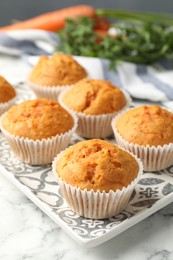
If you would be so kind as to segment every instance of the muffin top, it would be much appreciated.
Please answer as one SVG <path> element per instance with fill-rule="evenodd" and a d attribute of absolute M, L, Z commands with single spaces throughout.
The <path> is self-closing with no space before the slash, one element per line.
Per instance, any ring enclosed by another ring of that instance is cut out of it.
<path fill-rule="evenodd" d="M 148 106 L 145 105 L 131 109 L 126 112 L 117 120 L 116 124 L 116 128 L 120 135 L 127 141 L 131 143 L 142 145 L 147 146 L 145 145 L 156 146 L 160 145 L 162 146 L 165 144 L 173 143 L 173 113 L 170 112 L 156 105 L 152 105 Z"/>
<path fill-rule="evenodd" d="M 12 85 L 7 81 L 4 77 L 0 76 L 0 103 L 4 103 L 9 101 L 15 97 L 16 96 L 16 92 Z"/>
<path fill-rule="evenodd" d="M 84 68 L 69 55 L 61 54 L 62 53 L 57 53 L 50 57 L 45 56 L 41 56 L 38 62 L 32 70 L 29 76 L 29 81 L 32 83 L 43 86 L 60 86 L 69 85 L 73 84 L 86 77 L 87 77 L 87 73 Z"/>
<path fill-rule="evenodd" d="M 56 171 L 58 175 L 62 180 L 71 185 L 74 186 L 89 190 L 93 189 L 95 192 L 96 190 L 109 192 L 111 190 L 123 189 L 121 188 L 126 187 L 136 178 L 139 171 L 139 167 L 137 162 L 132 155 L 118 147 L 106 141 L 98 139 L 91 139 L 93 140 L 83 141 L 78 143 L 72 146 L 65 150 L 60 158 L 56 163 Z"/>
<path fill-rule="evenodd" d="M 74 85 L 64 96 L 62 100 L 65 105 L 71 109 L 77 112 L 82 112 L 89 115 L 96 115 L 103 114 L 112 113 L 119 110 L 125 106 L 126 104 L 126 99 L 123 93 L 119 88 L 114 86 L 111 82 L 104 80 L 81 80 L 81 81 Z"/>
<path fill-rule="evenodd" d="M 72 116 L 56 102 L 51 100 L 45 99 L 38 99 L 34 100 L 29 100 L 14 106 L 9 109 L 4 115 L 1 123 L 4 129 L 11 134 L 22 137 L 27 138 L 34 140 L 40 140 L 44 138 L 50 138 L 58 134 L 64 133 L 73 127 L 74 123 Z"/>

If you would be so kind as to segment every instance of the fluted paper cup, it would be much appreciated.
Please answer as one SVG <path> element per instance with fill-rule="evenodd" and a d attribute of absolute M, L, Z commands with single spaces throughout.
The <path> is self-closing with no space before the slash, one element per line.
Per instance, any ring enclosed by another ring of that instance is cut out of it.
<path fill-rule="evenodd" d="M 50 99 L 56 101 L 58 100 L 58 97 L 61 92 L 70 88 L 71 88 L 72 85 L 60 86 L 41 86 L 34 84 L 30 82 L 27 82 L 30 87 L 37 97 L 38 98 L 45 98 Z"/>
<path fill-rule="evenodd" d="M 77 112 L 73 110 L 68 108 L 62 101 L 63 97 L 68 90 L 66 90 L 60 94 L 58 100 L 61 106 L 65 108 L 65 109 L 74 113 L 75 113 L 78 118 L 78 126 L 76 130 L 77 134 L 83 137 L 90 138 L 104 138 L 112 135 L 113 131 L 111 125 L 112 118 L 114 118 L 117 114 L 125 109 L 130 106 L 131 102 L 131 99 L 127 92 L 123 91 L 124 94 L 126 99 L 126 105 L 121 109 L 115 112 L 107 114 L 95 115 L 87 115 L 81 112 Z"/>
<path fill-rule="evenodd" d="M 119 189 L 115 191 L 111 190 L 108 192 L 103 191 L 103 192 L 91 190 L 90 191 L 86 190 L 87 189 L 82 190 L 78 187 L 73 186 L 65 182 L 60 178 L 58 176 L 56 169 L 56 163 L 63 154 L 61 151 L 54 160 L 52 166 L 53 172 L 59 184 L 64 197 L 70 209 L 71 209 L 78 215 L 87 218 L 96 219 L 100 219 L 109 218 L 114 216 L 123 211 L 126 207 L 129 201 L 133 191 L 143 172 L 143 167 L 141 161 L 135 155 L 131 154 L 137 162 L 139 166 L 139 171 L 137 176 L 127 187 L 123 187 L 121 191 Z"/>
<path fill-rule="evenodd" d="M 173 163 L 173 143 L 166 144 L 162 146 L 155 146 L 145 145 L 147 146 L 130 143 L 122 137 L 116 128 L 116 123 L 118 120 L 127 110 L 121 113 L 115 117 L 112 121 L 112 127 L 117 145 L 131 152 L 141 159 L 143 163 L 144 171 L 156 171 L 164 169 L 172 165 Z"/>
<path fill-rule="evenodd" d="M 52 162 L 57 153 L 58 153 L 68 147 L 69 144 L 71 139 L 72 134 L 74 133 L 77 127 L 77 123 L 78 119 L 75 115 L 71 113 L 71 115 L 74 119 L 74 123 L 73 127 L 69 131 L 62 134 L 57 135 L 50 138 L 39 140 L 34 140 L 22 137 L 12 135 L 3 128 L 2 123 L 2 119 L 4 115 L 2 117 L 0 123 L 0 127 L 2 132 L 7 140 L 10 147 L 12 151 L 18 159 L 25 163 L 27 163 L 33 165 L 44 165 Z"/>
<path fill-rule="evenodd" d="M 47 98 L 56 101 L 58 100 L 58 95 L 59 97 L 60 93 L 71 88 L 71 87 L 77 83 L 77 82 L 73 84 L 65 85 L 48 86 L 34 84 L 34 83 L 28 80 L 27 83 L 38 98 Z M 89 78 L 89 76 L 88 75 L 85 79 Z"/>

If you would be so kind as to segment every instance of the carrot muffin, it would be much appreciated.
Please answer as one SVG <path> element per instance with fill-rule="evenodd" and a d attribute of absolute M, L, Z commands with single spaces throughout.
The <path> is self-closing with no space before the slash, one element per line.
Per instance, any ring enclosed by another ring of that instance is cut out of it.
<path fill-rule="evenodd" d="M 14 104 L 16 96 L 16 92 L 12 85 L 3 77 L 0 74 L 0 115 L 1 115 L 6 111 Z"/>
<path fill-rule="evenodd" d="M 111 127 L 111 121 L 115 114 L 129 105 L 130 100 L 129 96 L 120 89 L 114 85 L 110 82 L 105 80 L 89 80 L 85 79 L 87 80 L 82 80 L 76 84 L 70 89 L 68 90 L 59 97 L 59 101 L 61 105 L 70 110 L 76 113 L 79 119 L 79 123 L 77 133 L 82 136 L 89 138 L 101 138 L 109 136 L 113 133 Z"/>
<path fill-rule="evenodd" d="M 167 110 L 156 105 L 152 105 L 148 106 L 144 105 L 139 107 L 131 109 L 125 112 L 118 116 L 113 120 L 112 124 L 117 142 L 121 146 L 133 152 L 143 160 L 145 170 L 150 170 L 154 171 L 163 169 L 169 166 L 173 163 L 173 155 L 172 157 L 170 149 L 173 149 L 173 113 Z"/>
<path fill-rule="evenodd" d="M 22 161 L 33 164 L 43 164 L 50 163 L 54 157 L 56 153 L 62 150 L 68 146 L 72 132 L 74 132 L 76 125 L 76 117 L 71 114 L 61 107 L 57 102 L 46 99 L 37 99 L 23 102 L 10 108 L 7 113 L 4 114 L 1 119 L 1 129 L 8 141 L 10 146 L 13 151 Z"/>
<path fill-rule="evenodd" d="M 81 81 L 75 85 L 69 90 L 67 91 L 62 100 L 65 105 L 69 108 L 77 112 L 81 112 L 87 115 L 96 115 L 112 113 L 121 109 L 125 106 L 127 102 L 124 93 L 118 87 L 114 86 L 111 82 L 104 80 L 95 80 L 91 79 L 93 80 L 85 80 Z"/>
<path fill-rule="evenodd" d="M 60 92 L 66 87 L 68 87 L 83 79 L 87 77 L 87 73 L 85 69 L 76 61 L 71 57 L 73 56 L 57 53 L 50 57 L 45 56 L 41 56 L 37 64 L 35 65 L 30 74 L 28 80 L 33 90 L 38 97 L 45 97 L 56 100 Z"/>
<path fill-rule="evenodd" d="M 70 208 L 72 208 L 76 213 L 85 217 L 94 218 L 104 218 L 111 217 L 123 210 L 126 206 L 129 200 L 131 194 L 138 179 L 142 172 L 142 165 L 139 159 L 126 151 L 111 143 L 98 139 L 94 139 L 92 140 L 84 141 L 76 144 L 68 148 L 55 158 L 53 165 L 53 171 L 59 182 L 64 196 Z M 76 196 L 71 196 L 71 194 L 75 194 Z"/>

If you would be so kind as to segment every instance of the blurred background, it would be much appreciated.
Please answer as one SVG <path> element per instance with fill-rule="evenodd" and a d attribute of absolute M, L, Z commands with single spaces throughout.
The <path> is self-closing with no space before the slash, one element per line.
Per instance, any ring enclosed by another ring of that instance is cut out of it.
<path fill-rule="evenodd" d="M 86 1 L 68 0 L 42 0 L 38 1 L 34 0 L 1 0 L 0 7 L 0 26 L 6 25 L 16 20 L 24 20 L 28 18 L 33 17 L 40 14 L 69 6 L 77 5 L 82 4 L 86 4 L 91 5 L 97 8 L 109 8 L 131 10 L 143 11 L 152 12 L 166 12 L 173 13 L 173 0 L 148 0 L 144 1 L 136 0 L 99 0 L 95 1 L 91 0 Z"/>

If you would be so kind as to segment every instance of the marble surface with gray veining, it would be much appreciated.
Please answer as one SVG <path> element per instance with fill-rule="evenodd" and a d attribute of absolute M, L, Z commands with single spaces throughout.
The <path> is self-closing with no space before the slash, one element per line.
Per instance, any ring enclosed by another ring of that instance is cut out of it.
<path fill-rule="evenodd" d="M 173 260 L 173 245 L 172 241 L 173 233 L 173 203 L 164 208 L 111 240 L 95 248 L 85 249 L 77 244 L 56 224 L 36 206 L 28 199 L 12 184 L 4 177 L 0 174 L 0 259 L 5 260 L 21 260 L 25 259 L 32 260 L 44 260 L 42 259 L 57 260 L 61 259 L 64 260 L 93 260 L 117 259 L 124 260 Z M 0 73 L 6 77 L 12 79 L 10 83 L 16 83 L 25 78 L 30 69 L 28 65 L 18 59 L 0 56 Z"/>
<path fill-rule="evenodd" d="M 77 244 L 57 225 L 9 182 L 6 178 L 1 175 L 0 178 L 0 259 L 7 260 L 21 260 L 26 259 L 39 260 L 43 260 L 47 259 L 52 260 L 56 259 L 69 260 L 86 260 L 90 259 L 97 260 L 113 259 L 128 260 L 140 259 L 141 260 L 173 260 L 173 245 L 172 241 L 173 231 L 173 204 L 171 204 L 118 236 L 103 244 L 94 248 L 86 249 L 83 248 Z"/>

